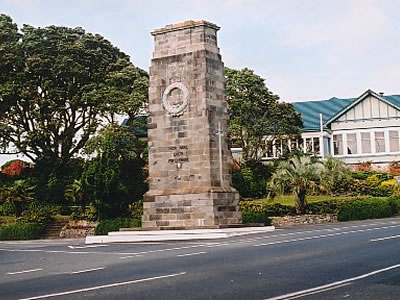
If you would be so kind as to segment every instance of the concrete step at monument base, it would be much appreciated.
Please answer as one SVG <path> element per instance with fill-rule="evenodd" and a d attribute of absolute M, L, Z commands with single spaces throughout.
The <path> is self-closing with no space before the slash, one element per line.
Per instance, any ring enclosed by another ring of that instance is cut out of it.
<path fill-rule="evenodd" d="M 255 227 L 228 228 L 222 229 L 204 229 L 182 230 L 156 230 L 152 231 L 148 230 L 138 231 L 140 230 L 130 231 L 109 232 L 108 235 L 94 236 L 86 236 L 85 244 L 106 243 L 140 242 L 180 241 L 199 240 L 206 240 L 221 239 L 258 233 L 262 233 L 275 230 L 275 226 L 264 226 L 262 227 L 259 226 Z"/>

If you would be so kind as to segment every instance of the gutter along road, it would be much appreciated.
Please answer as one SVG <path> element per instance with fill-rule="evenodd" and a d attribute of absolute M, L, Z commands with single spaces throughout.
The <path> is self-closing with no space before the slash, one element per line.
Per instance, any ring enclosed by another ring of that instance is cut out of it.
<path fill-rule="evenodd" d="M 344 299 L 400 299 L 400 218 L 298 227 L 242 237 L 208 241 L 85 245 L 83 240 L 44 240 L 17 242 L 0 242 L 0 299 Z"/>

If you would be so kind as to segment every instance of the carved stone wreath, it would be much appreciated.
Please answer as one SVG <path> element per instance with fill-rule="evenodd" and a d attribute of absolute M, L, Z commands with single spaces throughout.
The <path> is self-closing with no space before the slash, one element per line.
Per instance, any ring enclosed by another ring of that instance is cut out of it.
<path fill-rule="evenodd" d="M 189 101 L 189 92 L 188 88 L 182 83 L 180 82 L 176 82 L 169 85 L 164 92 L 162 98 L 162 102 L 164 109 L 168 111 L 167 112 L 173 116 L 181 116 L 188 105 Z M 178 89 L 182 94 L 181 98 L 177 101 L 173 102 L 170 94 L 176 89 Z"/>

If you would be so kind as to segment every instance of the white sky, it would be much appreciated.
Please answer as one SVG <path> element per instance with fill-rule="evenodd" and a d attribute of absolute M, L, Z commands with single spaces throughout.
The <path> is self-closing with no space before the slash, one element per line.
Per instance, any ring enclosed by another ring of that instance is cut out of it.
<path fill-rule="evenodd" d="M 266 79 L 267 86 L 283 100 L 289 102 L 295 101 L 328 99 L 334 96 L 345 98 L 357 97 L 369 88 L 387 94 L 400 94 L 399 80 L 400 76 L 400 1 L 396 0 L 78 0 L 0 0 L 0 13 L 7 13 L 20 27 L 25 23 L 35 26 L 62 25 L 72 27 L 81 26 L 89 32 L 98 33 L 102 35 L 130 56 L 133 63 L 148 71 L 153 45 L 152 37 L 148 32 L 163 26 L 188 20 L 198 20 L 202 19 L 213 22 L 222 27 L 219 33 L 219 45 L 225 66 L 235 68 L 249 67 Z M 0 164 L 10 158 L 0 155 Z"/>

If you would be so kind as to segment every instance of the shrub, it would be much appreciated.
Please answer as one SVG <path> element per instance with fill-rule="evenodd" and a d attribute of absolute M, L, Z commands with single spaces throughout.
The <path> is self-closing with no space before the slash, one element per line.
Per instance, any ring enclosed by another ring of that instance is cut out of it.
<path fill-rule="evenodd" d="M 395 196 L 393 196 L 389 198 L 389 202 L 392 210 L 392 215 L 399 215 L 400 213 L 400 198 Z"/>
<path fill-rule="evenodd" d="M 0 216 L 10 216 L 15 215 L 15 210 L 16 212 L 15 206 L 13 202 L 6 202 L 0 205 Z"/>
<path fill-rule="evenodd" d="M 368 199 L 360 200 L 348 201 L 341 206 L 338 212 L 338 221 L 362 220 L 367 219 L 380 218 L 391 217 L 393 214 L 393 206 L 389 198 L 370 198 Z"/>
<path fill-rule="evenodd" d="M 9 166 L 3 168 L 2 172 L 3 172 L 8 175 L 13 176 L 19 176 L 22 172 L 25 167 L 26 163 L 20 160 L 13 160 Z"/>
<path fill-rule="evenodd" d="M 370 171 L 372 167 L 372 162 L 370 161 L 364 161 L 366 162 L 362 162 L 357 166 L 355 168 L 356 171 Z"/>
<path fill-rule="evenodd" d="M 95 234 L 98 235 L 104 235 L 112 231 L 117 231 L 121 228 L 127 228 L 140 227 L 141 225 L 141 220 L 139 219 L 125 218 L 117 218 L 115 219 L 103 220 L 99 222 L 99 223 L 95 230 Z"/>
<path fill-rule="evenodd" d="M 257 203 L 250 201 L 241 201 L 239 204 L 242 213 L 247 212 L 261 213 L 265 213 L 269 216 L 282 216 L 295 214 L 295 209 L 293 206 L 285 205 L 278 203 L 271 204 L 263 203 Z"/>
<path fill-rule="evenodd" d="M 92 205 L 88 206 L 90 207 L 86 207 L 84 211 L 83 211 L 81 207 L 80 207 L 73 212 L 70 217 L 72 221 L 73 220 L 75 221 L 80 220 L 95 221 L 98 219 L 95 207 Z"/>
<path fill-rule="evenodd" d="M 39 238 L 44 232 L 45 228 L 46 227 L 40 224 L 28 223 L 18 223 L 10 225 L 0 226 L 0 240 L 22 240 L 35 239 Z"/>
<path fill-rule="evenodd" d="M 235 189 L 237 189 L 241 197 L 248 198 L 253 198 L 262 197 L 267 194 L 267 183 L 271 175 L 273 170 L 273 166 L 267 166 L 260 163 L 254 165 L 250 167 L 243 167 L 239 170 L 232 170 L 232 184 Z"/>
<path fill-rule="evenodd" d="M 141 218 L 143 214 L 143 202 L 141 199 L 140 201 L 134 202 L 134 203 L 130 205 L 130 209 L 132 217 L 135 219 L 141 219 Z"/>
<path fill-rule="evenodd" d="M 21 217 L 17 218 L 17 222 L 20 223 L 33 223 L 40 224 L 44 226 L 48 225 L 51 221 L 52 219 L 52 215 L 55 214 L 55 207 L 41 205 L 36 202 L 32 202 L 26 210 L 22 213 Z"/>
<path fill-rule="evenodd" d="M 245 224 L 252 224 L 261 223 L 265 225 L 270 225 L 271 223 L 271 221 L 268 216 L 266 212 L 260 212 L 244 211 L 246 212 L 242 212 L 242 222 Z"/>
<path fill-rule="evenodd" d="M 306 212 L 310 214 L 335 214 L 339 211 L 341 206 L 344 205 L 344 204 L 346 200 L 327 200 L 325 201 L 321 201 L 317 202 L 309 203 L 306 208 Z"/>

